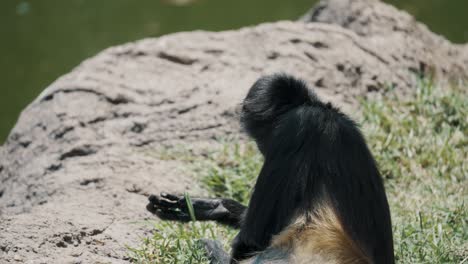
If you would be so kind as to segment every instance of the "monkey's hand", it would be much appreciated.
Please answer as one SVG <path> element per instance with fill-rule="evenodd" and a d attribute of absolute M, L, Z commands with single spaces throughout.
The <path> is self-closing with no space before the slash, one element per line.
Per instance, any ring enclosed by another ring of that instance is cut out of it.
<path fill-rule="evenodd" d="M 180 196 L 164 193 L 159 194 L 161 195 L 150 195 L 148 205 L 146 206 L 147 210 L 164 220 L 170 220 L 186 222 L 191 220 L 186 200 L 184 196 Z M 221 199 L 199 198 L 191 198 L 193 208 L 196 220 L 219 220 L 229 215 L 229 211 L 223 206 Z"/>

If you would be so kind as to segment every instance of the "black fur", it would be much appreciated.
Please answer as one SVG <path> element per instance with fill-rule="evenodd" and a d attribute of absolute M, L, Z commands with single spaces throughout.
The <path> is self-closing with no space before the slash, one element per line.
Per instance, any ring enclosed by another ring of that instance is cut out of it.
<path fill-rule="evenodd" d="M 308 89 L 304 82 L 285 75 L 274 75 L 261 78 L 255 83 L 247 95 L 242 108 L 242 124 L 246 130 L 256 141 L 265 158 L 264 164 L 258 178 L 249 204 L 244 222 L 233 246 L 233 257 L 240 260 L 245 258 L 255 251 L 260 251 L 267 248 L 273 235 L 277 234 L 287 226 L 295 215 L 311 210 L 324 193 L 329 196 L 346 230 L 375 263 L 394 263 L 393 243 L 389 208 L 380 174 L 363 137 L 354 122 L 335 108 L 320 101 L 315 94 Z"/>
<path fill-rule="evenodd" d="M 301 81 L 287 75 L 279 74 L 261 78 L 253 85 L 243 103 L 241 118 L 241 122 L 246 131 L 256 142 L 265 159 L 263 166 L 257 180 L 248 208 L 234 201 L 226 199 L 195 199 L 193 203 L 197 219 L 206 220 L 214 220 L 241 229 L 233 243 L 231 263 L 248 258 L 267 248 L 271 242 L 271 238 L 285 228 L 295 216 L 311 211 L 325 194 L 331 201 L 342 224 L 350 236 L 362 249 L 374 263 L 383 264 L 394 263 L 393 242 L 389 208 L 379 171 L 362 135 L 354 122 L 330 104 L 325 104 Z M 147 209 L 166 219 L 189 221 L 184 198 L 166 194 L 160 197 L 152 196 Z"/>

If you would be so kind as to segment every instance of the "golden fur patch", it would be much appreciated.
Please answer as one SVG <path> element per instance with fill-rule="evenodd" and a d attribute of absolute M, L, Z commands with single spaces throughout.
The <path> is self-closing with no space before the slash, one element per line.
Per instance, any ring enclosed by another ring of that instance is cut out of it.
<path fill-rule="evenodd" d="M 352 240 L 343 227 L 330 202 L 321 202 L 313 211 L 299 217 L 283 231 L 272 239 L 271 246 L 291 252 L 290 263 L 302 264 L 309 263 L 338 264 L 368 264 L 372 263 L 356 242 Z"/>

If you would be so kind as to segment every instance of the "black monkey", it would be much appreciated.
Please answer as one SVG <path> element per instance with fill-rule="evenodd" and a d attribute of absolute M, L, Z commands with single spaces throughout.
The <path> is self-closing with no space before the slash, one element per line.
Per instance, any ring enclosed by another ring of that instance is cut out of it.
<path fill-rule="evenodd" d="M 205 241 L 214 263 L 236 263 L 246 261 L 257 263 L 370 263 L 382 264 L 394 263 L 393 242 L 389 207 L 382 180 L 375 161 L 355 123 L 329 103 L 323 103 L 302 81 L 281 73 L 260 78 L 251 88 L 242 105 L 241 120 L 242 126 L 255 141 L 265 160 L 252 194 L 248 207 L 229 199 L 192 199 L 196 220 L 212 220 L 241 229 L 232 244 L 232 251 L 230 257 L 212 241 Z M 184 197 L 169 194 L 151 195 L 146 209 L 162 218 L 169 220 L 190 221 Z"/>

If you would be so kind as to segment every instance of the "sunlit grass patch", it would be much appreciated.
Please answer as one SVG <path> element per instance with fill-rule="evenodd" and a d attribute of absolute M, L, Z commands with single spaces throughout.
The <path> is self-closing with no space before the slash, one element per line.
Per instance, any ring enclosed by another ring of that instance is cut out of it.
<path fill-rule="evenodd" d="M 389 98 L 381 100 L 363 102 L 363 130 L 367 137 L 370 147 L 380 166 L 381 171 L 386 180 L 387 193 L 392 211 L 394 232 L 395 252 L 399 263 L 460 263 L 468 254 L 468 227 L 467 223 L 468 181 L 467 153 L 468 149 L 468 97 L 465 89 L 437 87 L 432 83 L 423 79 L 419 86 L 415 97 L 405 101 Z"/>
<path fill-rule="evenodd" d="M 217 153 L 213 153 L 204 163 L 200 169 L 202 175 L 201 180 L 204 187 L 216 197 L 221 197 L 230 198 L 247 205 L 254 184 L 260 170 L 263 160 L 262 156 L 258 152 L 254 143 L 250 143 L 225 145 L 224 149 Z"/>
<path fill-rule="evenodd" d="M 216 224 L 207 222 L 200 222 L 180 223 L 168 221 L 159 221 L 154 223 L 153 228 L 153 235 L 143 239 L 142 245 L 138 248 L 129 248 L 129 255 L 133 262 L 145 264 L 162 263 L 189 263 L 194 264 L 209 263 L 203 248 L 199 240 L 203 238 L 227 241 L 233 237 L 234 231 Z"/>

